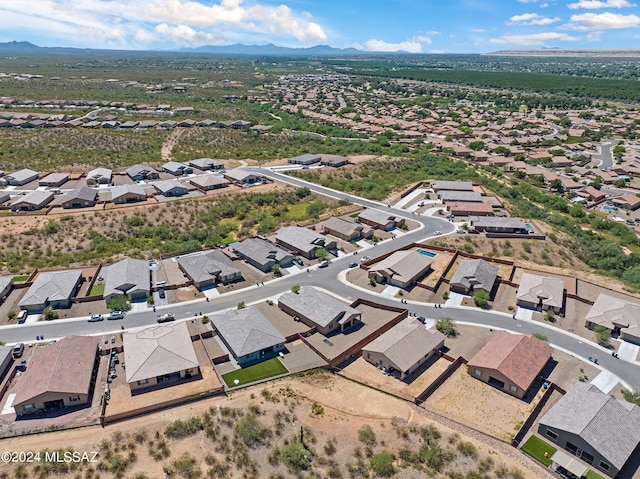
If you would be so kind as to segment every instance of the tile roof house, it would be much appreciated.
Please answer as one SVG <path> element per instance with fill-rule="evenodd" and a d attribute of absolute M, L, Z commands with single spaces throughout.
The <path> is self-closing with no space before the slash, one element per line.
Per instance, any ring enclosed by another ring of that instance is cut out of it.
<path fill-rule="evenodd" d="M 223 175 L 228 180 L 232 183 L 239 185 L 251 185 L 253 184 L 267 181 L 267 178 L 257 173 L 241 168 L 236 168 L 231 170 L 227 170 Z"/>
<path fill-rule="evenodd" d="M 256 361 L 262 360 L 284 349 L 285 339 L 259 310 L 253 306 L 238 310 L 230 310 L 223 314 L 211 315 L 211 323 L 217 333 L 239 364 L 245 364 Z"/>
<path fill-rule="evenodd" d="M 447 209 L 455 216 L 468 216 L 472 215 L 477 216 L 494 216 L 493 206 L 487 203 L 469 202 L 457 202 L 447 202 Z"/>
<path fill-rule="evenodd" d="M 217 170 L 224 169 L 224 165 L 222 162 L 208 158 L 199 158 L 201 159 L 196 159 L 189 161 L 189 165 L 204 171 L 205 170 Z"/>
<path fill-rule="evenodd" d="M 171 197 L 180 196 L 184 195 L 188 193 L 188 188 L 184 184 L 177 180 L 166 180 L 153 183 L 154 188 L 161 194 L 166 197 Z"/>
<path fill-rule="evenodd" d="M 159 173 L 153 168 L 149 166 L 137 164 L 130 167 L 126 170 L 126 174 L 134 181 L 137 181 L 153 179 L 159 179 Z"/>
<path fill-rule="evenodd" d="M 98 197 L 98 191 L 94 189 L 86 187 L 81 187 L 70 191 L 63 196 L 61 204 L 63 208 L 68 209 L 72 208 L 93 207 L 97 203 Z"/>
<path fill-rule="evenodd" d="M 465 260 L 460 263 L 449 284 L 452 291 L 464 294 L 471 294 L 476 291 L 483 290 L 491 294 L 498 275 L 498 267 L 482 259 L 474 259 L 472 260 Z"/>
<path fill-rule="evenodd" d="M 109 302 L 113 297 L 122 296 L 126 296 L 130 301 L 145 300 L 151 293 L 149 265 L 147 261 L 129 258 L 126 258 L 114 264 L 102 268 L 101 273 L 105 279 L 105 287 L 103 295 L 106 302 Z"/>
<path fill-rule="evenodd" d="M 293 259 L 293 255 L 276 245 L 262 238 L 249 238 L 232 246 L 235 253 L 250 264 L 264 272 L 270 272 L 275 263 L 281 266 L 286 266 L 292 263 Z"/>
<path fill-rule="evenodd" d="M 471 191 L 462 191 L 442 190 L 437 193 L 439 199 L 445 204 L 452 202 L 471 202 L 482 203 L 482 196 L 479 192 Z"/>
<path fill-rule="evenodd" d="M 358 215 L 358 220 L 363 223 L 372 227 L 386 231 L 388 231 L 394 228 L 399 227 L 405 224 L 405 219 L 397 216 L 391 213 L 373 208 L 367 208 Z"/>
<path fill-rule="evenodd" d="M 299 254 L 309 259 L 314 259 L 316 251 L 321 248 L 328 250 L 333 250 L 337 246 L 335 241 L 321 234 L 302 227 L 286 226 L 277 230 L 276 235 L 276 244 L 284 247 L 290 250 L 296 254 Z"/>
<path fill-rule="evenodd" d="M 49 271 L 39 273 L 19 303 L 19 308 L 34 312 L 42 311 L 45 307 L 50 306 L 53 308 L 68 308 L 71 304 L 71 299 L 77 291 L 82 281 L 82 270 L 68 270 L 64 271 Z"/>
<path fill-rule="evenodd" d="M 539 420 L 538 433 L 547 440 L 551 440 L 561 448 L 577 456 L 583 461 L 611 477 L 616 477 L 629 461 L 640 454 L 640 407 L 631 403 L 617 399 L 603 393 L 594 386 L 584 383 L 577 383 Z"/>
<path fill-rule="evenodd" d="M 112 170 L 100 167 L 90 171 L 87 175 L 86 178 L 87 185 L 106 184 L 110 184 L 112 179 Z"/>
<path fill-rule="evenodd" d="M 162 164 L 162 170 L 163 170 L 176 176 L 180 176 L 193 173 L 193 168 L 178 162 L 172 161 Z"/>
<path fill-rule="evenodd" d="M 373 279 L 379 283 L 385 283 L 402 288 L 407 288 L 413 285 L 431 269 L 432 259 L 427 256 L 421 254 L 415 250 L 401 250 L 393 253 L 386 258 L 370 266 L 368 273 L 368 277 Z"/>
<path fill-rule="evenodd" d="M 564 282 L 558 278 L 538 275 L 526 272 L 522 274 L 517 292 L 517 305 L 530 309 L 541 310 L 552 310 L 557 313 L 561 311 L 564 305 Z"/>
<path fill-rule="evenodd" d="M 585 318 L 586 327 L 593 329 L 598 326 L 602 326 L 612 331 L 612 333 L 620 335 L 620 339 L 640 345 L 640 303 L 601 293 L 598 296 Z"/>
<path fill-rule="evenodd" d="M 414 319 L 407 318 L 363 347 L 362 355 L 365 360 L 386 371 L 399 375 L 401 380 L 404 380 L 414 372 L 444 346 L 445 336 L 437 330 L 427 330 L 424 324 Z"/>
<path fill-rule="evenodd" d="M 204 191 L 207 191 L 221 188 L 228 187 L 230 183 L 227 179 L 223 177 L 210 174 L 202 174 L 189 179 L 190 183 L 194 186 Z"/>
<path fill-rule="evenodd" d="M 282 295 L 278 300 L 278 305 L 280 309 L 310 327 L 316 327 L 319 333 L 325 335 L 338 331 L 342 332 L 353 325 L 362 318 L 360 311 L 325 293 L 312 287 L 303 286 L 298 293 L 289 292 Z"/>
<path fill-rule="evenodd" d="M 640 208 L 640 198 L 632 194 L 624 194 L 617 197 L 611 198 L 611 202 L 616 206 L 622 208 L 632 210 L 632 211 Z"/>
<path fill-rule="evenodd" d="M 21 186 L 31 182 L 38 179 L 39 173 L 29 169 L 23 169 L 16 172 L 7 175 L 2 178 L 2 182 L 8 185 L 15 186 Z"/>
<path fill-rule="evenodd" d="M 98 367 L 97 355 L 98 349 L 98 339 L 90 336 L 78 336 L 72 335 L 64 338 L 52 344 L 42 345 L 34 348 L 29 364 L 16 386 L 13 405 L 18 416 L 30 414 L 39 411 L 86 404 L 90 401 L 95 375 Z"/>
<path fill-rule="evenodd" d="M 467 364 L 468 373 L 475 378 L 492 385 L 515 397 L 522 399 L 536 380 L 551 357 L 554 349 L 546 343 L 532 336 L 512 334 L 502 331 L 497 331 L 487 343 Z"/>
<path fill-rule="evenodd" d="M 136 185 L 124 184 L 126 185 L 116 186 L 111 188 L 111 192 L 112 202 L 118 204 L 131 203 L 135 202 L 146 201 L 146 194 L 144 189 L 141 185 Z"/>
<path fill-rule="evenodd" d="M 10 204 L 10 209 L 13 211 L 36 211 L 42 209 L 54 199 L 54 194 L 49 191 L 34 190 L 24 195 L 19 195 L 12 200 Z"/>
<path fill-rule="evenodd" d="M 370 238 L 373 234 L 373 230 L 366 228 L 361 224 L 352 222 L 339 217 L 331 217 L 317 224 L 317 227 L 322 234 L 330 234 L 346 241 L 353 241 L 362 238 Z"/>
<path fill-rule="evenodd" d="M 208 250 L 180 256 L 177 259 L 179 266 L 198 289 L 215 286 L 216 283 L 228 283 L 242 278 L 241 270 L 220 250 Z"/>
<path fill-rule="evenodd" d="M 127 332 L 123 334 L 124 360 L 126 367 L 126 380 L 132 391 L 196 376 L 200 374 L 199 364 L 186 322 L 177 322 L 175 323 L 168 323 L 139 330 L 135 332 Z"/>

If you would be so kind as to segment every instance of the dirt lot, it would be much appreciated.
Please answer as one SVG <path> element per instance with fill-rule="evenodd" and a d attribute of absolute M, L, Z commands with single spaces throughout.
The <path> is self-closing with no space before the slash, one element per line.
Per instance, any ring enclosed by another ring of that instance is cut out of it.
<path fill-rule="evenodd" d="M 234 408 L 244 414 L 250 405 L 260 422 L 268 427 L 271 435 L 266 445 L 257 445 L 250 449 L 240 447 L 259 478 L 266 478 L 279 471 L 283 477 L 297 477 L 278 461 L 270 463 L 267 456 L 283 445 L 283 441 L 298 433 L 301 426 L 305 427 L 305 441 L 315 454 L 310 471 L 326 476 L 328 466 L 339 470 L 343 478 L 347 473 L 345 463 L 356 464 L 365 445 L 358 441 L 356 431 L 368 424 L 377 436 L 370 447 L 374 454 L 386 449 L 395 452 L 401 446 L 418 449 L 421 443 L 416 429 L 426 426 L 435 426 L 441 435 L 440 444 L 454 451 L 457 442 L 468 441 L 478 451 L 476 460 L 457 453 L 451 463 L 445 464 L 443 471 L 467 471 L 474 468 L 480 459 L 491 458 L 490 469 L 505 466 L 507 470 L 519 469 L 524 479 L 537 479 L 551 477 L 541 468 L 509 446 L 495 442 L 487 444 L 464 434 L 464 427 L 452 429 L 427 418 L 428 412 L 407 403 L 333 375 L 324 373 L 298 378 L 289 378 L 235 392 L 231 396 L 215 397 L 101 428 L 96 427 L 6 439 L 3 449 L 15 451 L 39 450 L 59 444 L 77 451 L 96 451 L 98 463 L 78 465 L 76 471 L 60 472 L 49 477 L 75 477 L 78 472 L 84 476 L 88 468 L 104 470 L 105 477 L 113 477 L 106 471 L 115 464 L 114 456 L 119 455 L 126 459 L 122 470 L 128 478 L 144 472 L 145 477 L 164 477 L 166 468 L 185 471 L 177 461 L 186 451 L 194 461 L 190 470 L 208 471 L 214 457 L 217 464 L 229 464 L 230 468 L 222 477 L 236 478 L 247 477 L 246 461 L 229 462 L 224 452 L 240 446 L 232 445 Z M 178 419 L 184 420 L 196 415 L 205 418 L 219 433 L 215 435 L 199 432 L 180 439 L 172 439 L 162 434 L 168 424 Z M 425 473 L 406 467 L 395 477 L 415 479 L 425 477 Z M 17 466 L 2 464 L 0 472 L 14 473 Z M 150 453 L 164 449 L 168 455 L 160 454 L 155 460 Z M 330 438 L 336 447 L 333 451 L 324 447 Z M 33 465 L 26 465 L 26 477 L 32 477 Z M 364 457 L 365 469 L 369 461 Z M 207 466 L 205 456 L 209 457 Z"/>
<path fill-rule="evenodd" d="M 437 390 L 426 401 L 423 406 L 449 418 L 462 423 L 500 439 L 509 441 L 514 433 L 514 428 L 517 423 L 526 419 L 533 405 L 515 398 L 496 389 L 483 382 L 469 376 L 463 365 Z M 535 403 L 539 399 L 540 393 L 537 393 Z"/>

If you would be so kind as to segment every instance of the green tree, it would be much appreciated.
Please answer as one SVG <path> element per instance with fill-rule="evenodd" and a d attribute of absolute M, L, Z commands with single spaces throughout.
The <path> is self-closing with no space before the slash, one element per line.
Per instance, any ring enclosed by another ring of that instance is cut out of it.
<path fill-rule="evenodd" d="M 542 341 L 548 342 L 548 338 L 546 335 L 539 333 L 534 333 L 532 336 Z"/>
<path fill-rule="evenodd" d="M 386 449 L 370 457 L 370 462 L 371 468 L 376 475 L 380 477 L 390 477 L 394 475 L 396 471 L 393 465 L 394 457 Z"/>
<path fill-rule="evenodd" d="M 16 311 L 10 310 L 7 314 L 8 319 L 11 321 L 15 319 L 17 315 Z"/>
<path fill-rule="evenodd" d="M 113 311 L 126 311 L 130 310 L 130 304 L 126 296 L 113 296 L 107 303 L 107 308 Z"/>
<path fill-rule="evenodd" d="M 597 326 L 594 328 L 594 332 L 596 336 L 596 338 L 599 344 L 607 344 L 611 338 L 611 331 L 607 328 L 603 326 Z"/>
<path fill-rule="evenodd" d="M 640 390 L 632 391 L 623 389 L 621 392 L 623 396 L 626 401 L 637 405 L 640 406 Z"/>
<path fill-rule="evenodd" d="M 560 179 L 556 178 L 552 180 L 549 185 L 550 189 L 551 189 L 555 191 L 559 191 L 562 187 L 562 183 Z"/>
<path fill-rule="evenodd" d="M 325 248 L 318 248 L 315 252 L 315 256 L 316 258 L 321 260 L 326 258 L 327 257 L 329 253 L 328 252 Z"/>
<path fill-rule="evenodd" d="M 309 204 L 306 209 L 306 213 L 309 217 L 314 218 L 318 218 L 325 208 L 325 207 L 324 203 L 317 201 L 316 201 L 309 203 Z"/>
<path fill-rule="evenodd" d="M 487 307 L 489 300 L 489 294 L 484 290 L 480 289 L 476 291 L 475 291 L 473 295 L 473 300 L 475 305 L 481 308 L 483 308 Z"/>
<path fill-rule="evenodd" d="M 457 330 L 454 321 L 448 317 L 439 319 L 436 323 L 436 329 L 442 333 L 446 336 L 451 337 L 456 336 Z"/>
<path fill-rule="evenodd" d="M 621 159 L 626 151 L 625 147 L 621 145 L 618 145 L 613 148 L 612 152 L 614 157 L 619 160 Z"/>
<path fill-rule="evenodd" d="M 46 320 L 51 320 L 58 319 L 58 312 L 54 310 L 51 306 L 47 306 L 43 311 L 43 318 Z"/>
<path fill-rule="evenodd" d="M 238 310 L 243 309 L 247 306 L 246 305 L 244 301 L 240 301 L 237 305 L 237 308 Z"/>
<path fill-rule="evenodd" d="M 299 294 L 300 289 L 301 287 L 297 284 L 296 284 L 291 287 L 291 291 L 295 294 Z"/>
<path fill-rule="evenodd" d="M 477 151 L 481 151 L 484 147 L 485 146 L 483 142 L 478 140 L 479 141 L 473 141 L 469 143 L 468 147 L 472 150 Z"/>
<path fill-rule="evenodd" d="M 281 275 L 281 269 L 279 264 L 277 263 L 276 263 L 272 266 L 271 271 L 274 275 L 279 276 Z"/>

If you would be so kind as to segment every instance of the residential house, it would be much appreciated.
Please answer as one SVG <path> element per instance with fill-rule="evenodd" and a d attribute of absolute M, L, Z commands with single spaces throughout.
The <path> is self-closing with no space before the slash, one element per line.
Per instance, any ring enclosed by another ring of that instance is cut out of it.
<path fill-rule="evenodd" d="M 184 184 L 177 180 L 166 180 L 153 183 L 154 188 L 161 194 L 166 197 L 173 197 L 180 196 L 184 195 L 188 193 L 188 188 Z"/>
<path fill-rule="evenodd" d="M 278 229 L 276 233 L 276 244 L 284 247 L 295 253 L 303 256 L 308 259 L 314 259 L 318 250 L 322 248 L 328 251 L 336 249 L 337 246 L 335 241 L 321 234 L 302 227 L 289 226 Z"/>
<path fill-rule="evenodd" d="M 39 173 L 29 169 L 23 169 L 16 172 L 6 175 L 0 180 L 7 185 L 14 186 L 21 186 L 31 182 L 37 180 L 39 176 Z"/>
<path fill-rule="evenodd" d="M 363 238 L 370 238 L 373 234 L 373 230 L 366 228 L 361 224 L 352 222 L 339 217 L 331 217 L 317 224 L 317 227 L 322 234 L 330 234 L 346 241 L 354 241 Z"/>
<path fill-rule="evenodd" d="M 198 361 L 188 328 L 187 322 L 175 322 L 141 329 L 134 332 L 127 332 L 123 333 L 124 363 L 126 367 L 126 380 L 132 392 L 137 391 L 159 385 L 167 386 L 174 385 L 179 380 L 192 378 L 201 375 Z"/>
<path fill-rule="evenodd" d="M 585 324 L 587 328 L 592 329 L 598 326 L 603 326 L 609 330 L 614 334 L 619 335 L 620 339 L 640 345 L 640 303 L 627 300 L 622 298 L 600 293 L 585 318 Z"/>
<path fill-rule="evenodd" d="M 528 234 L 527 224 L 519 218 L 497 217 L 488 217 L 470 216 L 469 219 L 471 224 L 474 229 L 480 232 L 516 234 Z"/>
<path fill-rule="evenodd" d="M 9 275 L 0 275 L 0 304 L 3 302 L 13 289 L 13 276 Z"/>
<path fill-rule="evenodd" d="M 146 194 L 144 189 L 141 185 L 136 185 L 124 184 L 126 185 L 116 186 L 111 188 L 112 203 L 121 204 L 146 201 Z"/>
<path fill-rule="evenodd" d="M 496 331 L 482 349 L 470 359 L 467 365 L 468 374 L 473 377 L 500 389 L 507 393 L 520 399 L 524 398 L 527 392 L 532 386 L 552 356 L 553 348 L 543 341 L 529 335 L 510 334 L 504 331 Z"/>
<path fill-rule="evenodd" d="M 62 207 L 66 209 L 75 208 L 92 207 L 96 205 L 98 198 L 98 191 L 94 189 L 86 187 L 79 187 L 65 194 L 62 198 Z"/>
<path fill-rule="evenodd" d="M 432 181 L 431 185 L 435 192 L 446 191 L 467 191 L 469 192 L 474 191 L 472 182 L 460 181 Z"/>
<path fill-rule="evenodd" d="M 39 186 L 54 187 L 59 187 L 68 181 L 69 177 L 69 173 L 51 173 L 46 176 L 40 179 L 39 180 Z"/>
<path fill-rule="evenodd" d="M 317 163 L 321 162 L 321 156 L 312 154 L 305 154 L 294 157 L 288 159 L 288 163 L 301 165 L 308 166 Z"/>
<path fill-rule="evenodd" d="M 256 307 L 248 307 L 237 310 L 231 310 L 223 314 L 211 315 L 211 322 L 215 331 L 240 365 L 245 365 L 249 363 L 265 359 L 285 349 L 285 339 Z"/>
<path fill-rule="evenodd" d="M 422 277 L 430 271 L 431 267 L 432 259 L 416 250 L 401 250 L 393 253 L 389 256 L 371 266 L 368 272 L 368 277 L 379 283 L 384 283 L 406 289 L 412 286 Z"/>
<path fill-rule="evenodd" d="M 227 179 L 223 177 L 210 174 L 203 174 L 205 175 L 200 175 L 190 178 L 189 180 L 192 185 L 198 188 L 203 191 L 208 191 L 228 187 L 230 183 Z"/>
<path fill-rule="evenodd" d="M 264 272 L 270 272 L 275 265 L 284 266 L 290 265 L 293 260 L 293 255 L 276 245 L 262 238 L 248 238 L 239 243 L 232 245 L 233 251 L 250 264 Z"/>
<path fill-rule="evenodd" d="M 204 171 L 209 170 L 219 170 L 224 169 L 224 165 L 222 162 L 208 158 L 199 158 L 201 159 L 196 159 L 189 161 L 189 165 L 193 167 Z"/>
<path fill-rule="evenodd" d="M 153 168 L 149 166 L 137 164 L 130 167 L 126 170 L 126 174 L 134 181 L 138 181 L 159 179 L 159 173 Z"/>
<path fill-rule="evenodd" d="M 577 182 L 571 178 L 559 177 L 560 181 L 562 185 L 562 191 L 566 192 L 573 193 L 583 188 L 586 185 Z"/>
<path fill-rule="evenodd" d="M 47 344 L 34 348 L 27 368 L 16 385 L 13 406 L 18 416 L 29 415 L 37 412 L 84 405 L 90 402 L 96 374 L 98 367 L 98 338 L 90 336 L 78 336 L 72 335 L 63 338 L 52 344 Z"/>
<path fill-rule="evenodd" d="M 241 168 L 236 168 L 231 170 L 227 170 L 224 174 L 224 177 L 234 184 L 242 186 L 250 186 L 259 183 L 263 183 L 267 181 L 267 178 L 257 173 L 252 172 Z"/>
<path fill-rule="evenodd" d="M 36 312 L 44 310 L 48 306 L 55 308 L 66 308 L 70 307 L 72 298 L 78 290 L 82 280 L 82 270 L 68 270 L 64 271 L 51 271 L 39 273 L 33 283 L 29 288 L 19 303 L 19 307 L 30 312 Z"/>
<path fill-rule="evenodd" d="M 611 477 L 618 477 L 630 460 L 640 454 L 640 407 L 602 392 L 593 385 L 578 382 L 539 419 L 538 432 L 546 440 L 550 440 L 561 449 L 578 457 L 581 461 Z M 633 470 L 623 477 L 631 477 Z"/>
<path fill-rule="evenodd" d="M 593 202 L 600 201 L 606 198 L 605 193 L 591 186 L 585 187 L 575 192 L 576 195 L 586 199 Z"/>
<path fill-rule="evenodd" d="M 483 201 L 480 193 L 473 191 L 460 191 L 446 190 L 442 190 L 438 192 L 438 197 L 442 202 L 443 204 L 447 204 L 451 202 L 471 202 L 480 203 Z"/>
<path fill-rule="evenodd" d="M 225 284 L 242 279 L 242 274 L 240 269 L 220 250 L 209 250 L 183 255 L 177 258 L 179 266 L 196 287 L 199 289 L 215 286 L 216 282 Z"/>
<path fill-rule="evenodd" d="M 406 318 L 362 348 L 362 355 L 365 360 L 383 370 L 399 376 L 401 380 L 405 380 L 444 346 L 445 336 L 437 330 L 427 330 L 424 324 L 412 318 Z"/>
<path fill-rule="evenodd" d="M 627 193 L 617 197 L 611 198 L 611 202 L 617 207 L 634 211 L 640 207 L 640 198 L 635 195 Z"/>
<path fill-rule="evenodd" d="M 36 211 L 42 209 L 54 199 L 54 194 L 49 191 L 44 191 L 37 190 L 29 192 L 25 195 L 16 196 L 10 203 L 10 209 L 13 211 Z"/>
<path fill-rule="evenodd" d="M 87 185 L 111 184 L 112 178 L 112 170 L 100 167 L 90 171 L 87 175 L 86 179 Z"/>
<path fill-rule="evenodd" d="M 551 310 L 558 313 L 564 308 L 564 283 L 562 279 L 524 272 L 520 280 L 520 284 L 517 291 L 517 305 L 530 309 L 541 310 Z"/>
<path fill-rule="evenodd" d="M 321 159 L 320 161 L 321 165 L 337 168 L 349 164 L 349 158 L 343 156 L 335 155 L 321 155 Z"/>
<path fill-rule="evenodd" d="M 384 231 L 388 231 L 398 227 L 402 227 L 405 223 L 405 219 L 385 211 L 372 208 L 367 208 L 361 212 L 358 216 L 359 221 L 374 228 L 383 230 Z"/>
<path fill-rule="evenodd" d="M 475 259 L 471 260 L 465 260 L 460 263 L 449 284 L 451 291 L 463 294 L 472 294 L 477 291 L 482 290 L 489 294 L 492 292 L 498 275 L 498 267 L 482 259 Z"/>
<path fill-rule="evenodd" d="M 469 202 L 447 202 L 446 207 L 454 216 L 494 216 L 493 206 L 487 203 Z"/>
<path fill-rule="evenodd" d="M 151 292 L 150 275 L 148 261 L 129 258 L 127 258 L 113 264 L 102 268 L 101 273 L 105 280 L 104 298 L 107 303 L 114 297 L 125 296 L 132 301 L 143 300 L 144 302 Z"/>
<path fill-rule="evenodd" d="M 181 176 L 193 173 L 193 168 L 178 162 L 171 161 L 162 165 L 162 170 L 166 172 L 170 173 L 175 176 Z"/>
<path fill-rule="evenodd" d="M 281 310 L 310 327 L 315 327 L 318 332 L 325 336 L 339 331 L 343 332 L 361 320 L 361 312 L 356 309 L 321 291 L 309 286 L 303 286 L 298 293 L 289 292 L 282 295 L 278 300 L 278 306 Z"/>
<path fill-rule="evenodd" d="M 3 381 L 7 373 L 10 369 L 13 364 L 13 347 L 5 346 L 0 346 L 0 381 Z"/>

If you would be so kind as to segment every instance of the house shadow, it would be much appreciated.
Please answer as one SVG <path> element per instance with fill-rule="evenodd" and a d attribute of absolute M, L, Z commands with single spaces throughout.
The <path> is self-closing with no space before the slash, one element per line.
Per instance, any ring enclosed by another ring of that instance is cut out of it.
<path fill-rule="evenodd" d="M 39 420 L 47 421 L 45 420 L 58 418 L 83 411 L 88 410 L 92 408 L 92 398 L 89 398 L 89 400 L 86 404 L 75 406 L 64 406 L 52 408 L 45 410 L 39 410 L 31 414 L 25 415 L 16 415 L 15 422 L 28 421 L 32 421 L 36 422 Z"/>
<path fill-rule="evenodd" d="M 185 384 L 196 381 L 200 380 L 203 378 L 200 372 L 198 374 L 190 376 L 191 377 L 176 380 L 164 381 L 164 382 L 147 387 L 139 389 L 131 390 L 131 395 L 132 397 L 147 393 Z"/>
<path fill-rule="evenodd" d="M 332 331 L 325 335 L 326 338 L 331 338 L 342 334 L 346 335 L 354 333 L 358 331 L 366 325 L 361 321 L 356 321 L 353 325 L 347 328 L 342 331 L 338 329 Z"/>
<path fill-rule="evenodd" d="M 404 380 L 400 380 L 405 384 L 410 385 L 428 369 L 440 359 L 440 355 L 436 353 L 431 356 L 426 362 L 421 365 L 413 372 L 410 375 L 406 376 Z M 399 379 L 399 376 L 395 376 Z"/>

